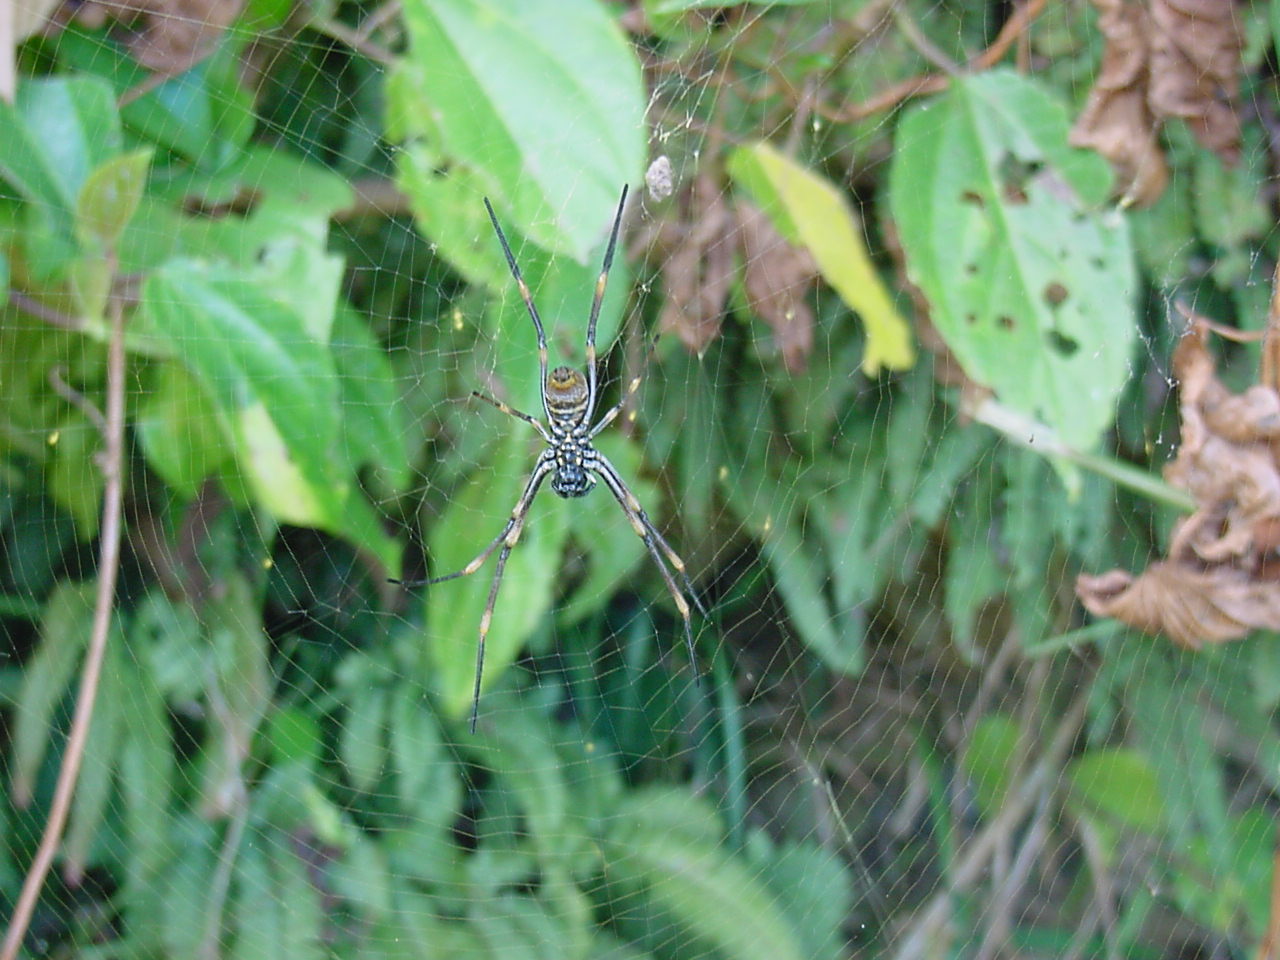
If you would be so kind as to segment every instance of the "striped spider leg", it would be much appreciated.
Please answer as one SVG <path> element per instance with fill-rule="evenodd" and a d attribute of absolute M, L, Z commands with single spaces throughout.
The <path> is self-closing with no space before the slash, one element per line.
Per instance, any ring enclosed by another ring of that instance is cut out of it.
<path fill-rule="evenodd" d="M 542 320 L 489 200 L 484 203 L 524 305 L 533 324 L 537 339 L 542 404 L 545 423 L 496 399 L 477 392 L 472 394 L 515 418 L 532 425 L 546 443 L 505 526 L 491 542 L 462 569 L 446 575 L 404 585 L 435 584 L 474 574 L 497 551 L 497 562 L 479 629 L 470 729 L 476 729 L 487 636 L 508 557 L 519 541 L 531 505 L 543 482 L 550 476 L 550 489 L 560 497 L 570 499 L 584 496 L 602 479 L 655 563 L 682 619 L 687 652 L 696 678 L 698 674 L 688 596 L 704 617 L 707 612 L 698 599 L 683 561 L 660 533 L 614 466 L 592 443 L 594 437 L 613 422 L 640 386 L 641 378 L 632 379 L 620 401 L 592 424 L 599 393 L 596 327 L 619 235 L 628 189 L 623 186 L 600 273 L 596 283 L 587 326 L 585 350 L 586 373 L 563 365 L 548 371 L 548 345 Z M 683 590 L 670 571 L 679 575 Z"/>

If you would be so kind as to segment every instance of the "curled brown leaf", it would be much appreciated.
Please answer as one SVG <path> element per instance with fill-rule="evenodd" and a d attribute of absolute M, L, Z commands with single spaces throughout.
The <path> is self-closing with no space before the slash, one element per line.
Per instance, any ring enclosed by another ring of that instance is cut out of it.
<path fill-rule="evenodd" d="M 1202 143 L 1230 163 L 1239 156 L 1240 124 L 1232 104 L 1239 91 L 1238 68 L 1242 40 L 1232 0 L 1092 0 L 1099 11 L 1099 29 L 1107 40 L 1101 70 L 1070 136 L 1073 145 L 1095 149 L 1114 165 L 1123 191 L 1137 205 L 1150 205 L 1162 194 L 1168 179 L 1168 169 L 1158 138 L 1164 120 L 1181 117 Z"/>
<path fill-rule="evenodd" d="M 1196 650 L 1205 643 L 1219 643 L 1237 639 L 1258 628 L 1280 629 L 1280 584 L 1257 580 L 1245 572 L 1225 565 L 1199 570 L 1181 563 L 1165 561 L 1154 563 L 1138 577 L 1117 569 L 1099 576 L 1079 575 L 1075 589 L 1085 607 L 1096 616 L 1115 618 L 1146 632 L 1166 635 L 1179 644 Z"/>
<path fill-rule="evenodd" d="M 785 240 L 762 211 L 745 201 L 738 205 L 738 221 L 745 264 L 744 284 L 751 307 L 774 331 L 775 341 L 788 371 L 796 374 L 805 368 L 813 344 L 815 317 L 806 297 L 818 275 L 817 263 L 807 250 L 792 245 Z"/>
<path fill-rule="evenodd" d="M 1272 387 L 1257 384 L 1241 394 L 1232 394 L 1216 377 L 1216 365 L 1207 343 L 1208 324 L 1197 321 L 1175 349 L 1172 369 L 1178 380 L 1181 441 L 1177 457 L 1165 469 L 1166 480 L 1192 493 L 1198 509 L 1174 528 L 1168 557 L 1136 577 L 1122 570 L 1077 578 L 1076 591 L 1086 608 L 1098 616 L 1113 617 L 1145 631 L 1166 635 L 1188 648 L 1241 638 L 1255 628 L 1280 629 L 1280 587 L 1274 557 L 1280 542 L 1280 397 Z"/>

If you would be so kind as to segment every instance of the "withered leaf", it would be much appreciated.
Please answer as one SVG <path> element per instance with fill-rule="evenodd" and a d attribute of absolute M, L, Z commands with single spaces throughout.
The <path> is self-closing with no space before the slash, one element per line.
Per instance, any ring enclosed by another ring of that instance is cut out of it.
<path fill-rule="evenodd" d="M 793 246 L 785 240 L 762 211 L 745 201 L 738 204 L 738 222 L 745 265 L 744 285 L 751 308 L 772 328 L 786 368 L 791 374 L 804 370 L 813 344 L 815 316 L 808 304 L 806 295 L 818 275 L 817 263 L 807 250 Z"/>
<path fill-rule="evenodd" d="M 1219 643 L 1240 638 L 1257 628 L 1280 629 L 1280 583 L 1255 579 L 1246 572 L 1225 565 L 1199 570 L 1185 564 L 1163 561 L 1154 563 L 1137 579 L 1124 570 L 1113 570 L 1099 576 L 1079 575 L 1075 589 L 1085 607 L 1096 616 L 1112 617 L 1146 632 L 1166 635 L 1179 644 L 1195 649 L 1206 643 Z"/>
<path fill-rule="evenodd" d="M 1239 157 L 1241 132 L 1239 121 L 1232 104 L 1239 92 L 1239 68 L 1242 39 L 1233 0 L 1151 0 L 1152 21 L 1149 100 L 1156 115 L 1164 118 L 1181 117 L 1203 144 L 1230 163 Z"/>
<path fill-rule="evenodd" d="M 689 349 L 700 355 L 719 333 L 733 272 L 737 244 L 733 235 L 734 218 L 715 179 L 705 174 L 699 176 L 682 198 L 682 216 L 665 225 L 658 239 L 661 246 L 666 247 L 661 269 L 666 299 L 659 318 L 659 328 L 663 334 L 674 332 Z"/>
<path fill-rule="evenodd" d="M 163 74 L 179 74 L 210 54 L 220 35 L 236 19 L 244 0 L 93 0 L 82 8 L 80 16 L 92 18 L 103 13 L 134 28 L 126 42 L 133 56 L 144 66 Z"/>
<path fill-rule="evenodd" d="M 1138 577 L 1117 569 L 1098 576 L 1080 575 L 1075 590 L 1086 608 L 1098 616 L 1113 617 L 1145 631 L 1163 634 L 1188 647 L 1237 639 L 1257 628 L 1280 629 L 1280 580 L 1273 554 L 1280 543 L 1280 478 L 1276 439 L 1280 434 L 1280 397 L 1270 386 L 1256 385 L 1240 395 L 1230 393 L 1217 377 L 1215 363 L 1206 343 L 1207 323 L 1196 322 L 1174 352 L 1173 371 L 1178 380 L 1181 439 L 1178 455 L 1165 469 L 1166 480 L 1193 493 L 1198 509 L 1174 528 L 1168 558 L 1152 564 Z"/>
<path fill-rule="evenodd" d="M 1201 142 L 1231 163 L 1239 156 L 1240 125 L 1232 104 L 1239 90 L 1238 73 L 1241 39 L 1232 0 L 1091 0 L 1100 12 L 1099 28 L 1107 40 L 1102 65 L 1087 102 L 1070 134 L 1073 145 L 1094 149 L 1110 161 L 1118 174 L 1120 188 L 1138 205 L 1149 205 L 1159 197 L 1168 182 L 1168 168 L 1157 137 L 1165 119 L 1182 117 Z"/>

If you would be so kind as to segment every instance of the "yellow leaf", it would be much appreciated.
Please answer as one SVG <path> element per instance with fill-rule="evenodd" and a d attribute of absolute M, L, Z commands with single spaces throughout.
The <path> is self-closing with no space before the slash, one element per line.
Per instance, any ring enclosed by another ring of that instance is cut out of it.
<path fill-rule="evenodd" d="M 792 243 L 805 247 L 814 257 L 825 280 L 862 319 L 867 331 L 867 346 L 861 367 L 869 375 L 875 375 L 882 365 L 893 370 L 907 369 L 915 363 L 915 352 L 909 328 L 871 262 L 862 235 L 861 226 L 842 193 L 825 178 L 787 158 L 768 143 L 763 141 L 737 151 L 730 163 L 731 175 L 750 191 L 781 233 Z"/>

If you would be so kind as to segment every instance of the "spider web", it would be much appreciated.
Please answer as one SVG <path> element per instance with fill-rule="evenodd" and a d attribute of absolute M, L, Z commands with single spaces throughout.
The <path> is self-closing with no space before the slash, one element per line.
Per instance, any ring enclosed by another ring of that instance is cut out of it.
<path fill-rule="evenodd" d="M 1077 573 L 1140 569 L 1162 552 L 1187 497 L 1157 480 L 1178 444 L 1172 304 L 1257 329 L 1266 317 L 1275 240 L 1262 184 L 1274 161 L 1259 123 L 1246 124 L 1235 166 L 1195 139 L 1194 121 L 1164 128 L 1168 192 L 1143 211 L 1116 206 L 1105 162 L 1068 151 L 1064 136 L 1103 67 L 1099 16 L 1089 4 L 911 2 L 474 4 L 453 0 L 303 6 L 152 1 L 127 15 L 105 3 L 18 9 L 18 105 L 2 114 L 11 156 L 1 160 L 8 302 L 0 323 L 5 433 L 0 916 L 16 915 L 71 744 L 100 571 L 112 317 L 125 321 L 122 553 L 93 720 L 66 831 L 23 940 L 22 956 L 758 958 L 1249 955 L 1267 941 L 1277 768 L 1275 655 L 1269 634 L 1192 653 L 1083 612 L 1072 591 Z M 493 610 L 477 733 L 468 733 L 475 648 L 494 570 L 411 590 L 392 584 L 460 570 L 508 519 L 542 443 L 534 429 L 471 397 L 476 389 L 540 418 L 535 335 L 481 204 L 491 197 L 546 324 L 552 364 L 583 365 L 586 318 L 620 183 L 633 188 L 600 322 L 602 411 L 643 382 L 598 443 L 686 565 L 706 615 L 693 612 L 698 663 L 688 663 L 678 611 L 643 544 L 607 491 L 566 502 L 544 488 L 534 502 Z M 944 216 L 934 204 L 991 142 L 1005 143 L 990 184 Z M 1256 39 L 1240 54 L 1258 116 L 1275 113 L 1272 68 Z M 1056 320 L 1031 352 L 1017 337 L 1044 306 L 1015 300 L 1046 263 L 1064 271 L 1033 286 Z M 1259 350 L 1227 348 L 1221 375 L 1234 390 L 1255 381 Z M 1045 226 L 996 236 L 985 213 L 1023 205 Z M 1034 7 L 999 63 L 978 59 Z M 1240 21 L 1263 31 L 1266 13 L 1241 5 Z M 974 296 L 989 297 L 980 323 L 964 313 Z"/>

